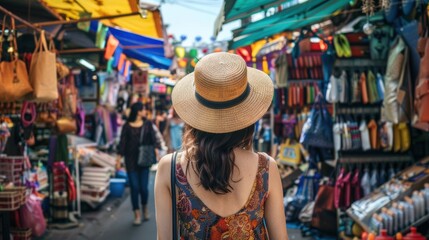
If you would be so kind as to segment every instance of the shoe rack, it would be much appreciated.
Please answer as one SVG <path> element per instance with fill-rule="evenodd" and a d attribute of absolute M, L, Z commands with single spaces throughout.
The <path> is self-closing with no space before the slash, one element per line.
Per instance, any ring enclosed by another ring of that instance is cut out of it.
<path fill-rule="evenodd" d="M 384 209 L 392 210 L 396 208 L 396 205 L 400 205 L 403 202 L 407 201 L 412 204 L 413 210 L 410 215 L 413 215 L 414 222 L 409 216 L 404 216 L 402 217 L 409 220 L 400 220 L 405 222 L 399 230 L 399 232 L 405 233 L 413 226 L 417 227 L 429 220 L 429 209 L 427 204 L 420 204 L 412 198 L 416 192 L 425 189 L 425 184 L 429 183 L 429 158 L 426 158 L 405 169 L 396 175 L 393 179 L 381 186 L 370 194 L 358 201 L 354 202 L 350 208 L 346 210 L 347 215 L 362 227 L 365 231 L 369 232 L 374 231 L 372 220 L 375 214 L 380 213 Z M 394 218 L 402 215 L 393 215 L 388 211 L 394 219 L 393 221 L 397 221 L 399 220 Z M 408 215 L 407 211 L 403 211 L 404 215 Z M 396 186 L 402 186 L 399 188 Z M 401 209 L 399 206 L 397 209 Z"/>

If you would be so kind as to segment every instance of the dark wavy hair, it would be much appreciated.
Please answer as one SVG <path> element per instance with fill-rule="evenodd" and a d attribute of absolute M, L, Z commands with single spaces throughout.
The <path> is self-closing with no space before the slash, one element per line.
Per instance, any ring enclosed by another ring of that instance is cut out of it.
<path fill-rule="evenodd" d="M 190 165 L 199 178 L 200 182 L 204 189 L 209 190 L 217 194 L 225 194 L 231 192 L 233 189 L 230 183 L 230 180 L 235 182 L 240 180 L 231 179 L 234 171 L 236 167 L 234 154 L 233 150 L 236 148 L 250 148 L 252 143 L 252 139 L 255 127 L 254 125 L 245 128 L 234 132 L 221 134 L 208 133 L 194 128 L 186 124 L 183 140 L 183 146 L 186 158 L 189 160 L 186 168 L 188 171 Z M 195 162 L 195 164 L 191 164 L 191 162 Z"/>
<path fill-rule="evenodd" d="M 138 113 L 144 109 L 144 105 L 140 102 L 135 102 L 137 103 L 132 104 L 130 110 L 129 116 L 127 120 L 128 122 L 132 122 L 136 121 L 138 114 Z"/>

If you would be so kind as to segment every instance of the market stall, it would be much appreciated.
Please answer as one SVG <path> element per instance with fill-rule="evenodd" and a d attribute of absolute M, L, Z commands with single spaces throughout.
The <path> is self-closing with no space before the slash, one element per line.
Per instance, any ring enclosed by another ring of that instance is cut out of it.
<path fill-rule="evenodd" d="M 172 61 L 165 56 L 162 23 L 159 8 L 151 5 L 138 6 L 133 0 L 119 6 L 107 1 L 97 5 L 90 3 L 59 3 L 55 1 L 34 2 L 20 1 L 5 1 L 0 4 L 1 29 L 0 94 L 0 206 L 2 239 L 29 239 L 43 236 L 48 224 L 50 228 L 66 228 L 77 227 L 83 210 L 82 203 L 96 210 L 109 196 L 122 198 L 123 194 L 116 186 L 111 195 L 112 182 L 125 185 L 125 181 L 113 181 L 116 171 L 115 150 L 125 109 L 134 101 L 146 99 L 150 102 L 153 89 L 160 89 L 157 94 L 166 94 L 165 80 L 155 82 L 165 87 L 151 87 L 145 95 L 133 90 L 132 76 L 137 76 L 140 70 L 133 62 L 138 61 L 143 62 L 147 70 L 157 68 L 168 69 Z M 136 21 L 147 27 L 135 28 Z M 73 10 L 63 12 L 67 7 Z"/>
<path fill-rule="evenodd" d="M 412 225 L 423 234 L 428 234 L 427 206 L 424 183 L 428 183 L 427 161 L 421 160 L 428 156 L 427 119 L 425 115 L 426 75 L 425 44 L 428 14 L 426 1 L 256 1 L 246 4 L 242 1 L 225 1 L 215 24 L 215 35 L 224 24 L 241 19 L 241 27 L 233 31 L 233 37 L 228 48 L 244 58 L 249 66 L 256 67 L 270 75 L 276 86 L 272 110 L 261 120 L 255 139 L 255 149 L 270 153 L 277 159 L 282 173 L 285 196 L 285 212 L 289 227 L 301 228 L 303 235 L 330 236 L 334 239 L 368 238 L 371 234 L 379 235 L 384 228 L 389 235 L 406 234 Z M 412 218 L 404 211 L 407 206 L 415 211 Z M 395 223 L 405 216 L 407 220 L 401 225 Z"/>

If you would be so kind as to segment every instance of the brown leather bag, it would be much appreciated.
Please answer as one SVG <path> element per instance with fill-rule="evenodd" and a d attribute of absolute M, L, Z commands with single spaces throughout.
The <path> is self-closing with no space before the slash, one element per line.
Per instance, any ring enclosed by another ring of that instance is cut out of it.
<path fill-rule="evenodd" d="M 312 221 L 311 222 L 311 226 L 318 229 L 323 232 L 330 233 L 337 233 L 337 211 L 335 207 L 334 201 L 335 195 L 334 196 L 335 190 L 333 186 L 326 185 L 322 185 L 319 189 L 316 197 L 315 202 Z"/>
<path fill-rule="evenodd" d="M 416 86 L 415 93 L 415 109 L 417 113 L 418 117 L 418 122 L 423 123 L 429 123 L 429 68 L 426 66 L 429 66 L 429 33 L 428 18 L 427 14 L 423 14 L 423 18 L 422 25 L 424 25 L 423 36 L 419 39 L 418 46 L 418 50 L 421 55 L 420 66 L 420 70 L 418 82 Z"/>
<path fill-rule="evenodd" d="M 4 61 L 0 62 L 0 102 L 11 102 L 21 100 L 26 95 L 32 92 L 33 89 L 30 83 L 26 66 L 24 62 L 18 59 L 17 45 L 16 41 L 15 32 L 15 20 L 11 17 L 10 24 L 10 32 L 11 32 L 9 37 L 11 46 L 10 47 L 11 61 L 9 62 Z M 3 18 L 2 33 L 0 39 L 6 39 L 5 34 L 4 36 L 7 16 Z M 2 53 L 2 42 L 0 42 L 0 57 Z"/>
<path fill-rule="evenodd" d="M 58 94 L 56 60 L 56 55 L 52 48 L 48 48 L 48 45 L 45 38 L 45 32 L 42 30 L 34 52 L 32 56 L 30 67 L 30 76 L 33 88 L 34 88 L 32 99 L 37 102 L 48 102 L 58 99 Z"/>
<path fill-rule="evenodd" d="M 77 106 L 77 91 L 74 84 L 74 77 L 71 75 L 69 75 L 66 80 L 64 85 L 62 86 L 62 90 L 60 96 L 59 94 L 58 106 L 61 117 L 56 122 L 56 127 L 58 132 L 63 134 L 76 132 L 77 128 L 75 117 L 74 117 L 76 112 Z"/>
<path fill-rule="evenodd" d="M 76 121 L 74 118 L 68 117 L 62 117 L 56 121 L 56 125 L 58 133 L 64 134 L 77 132 L 76 131 L 77 129 Z"/>

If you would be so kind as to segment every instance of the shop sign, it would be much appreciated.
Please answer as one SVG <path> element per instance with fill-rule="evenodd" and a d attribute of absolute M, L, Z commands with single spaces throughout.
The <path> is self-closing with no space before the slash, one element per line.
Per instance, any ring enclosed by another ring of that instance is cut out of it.
<path fill-rule="evenodd" d="M 149 92 L 148 73 L 148 71 L 146 70 L 138 70 L 133 73 L 132 82 L 133 90 L 135 93 L 148 94 Z"/>

